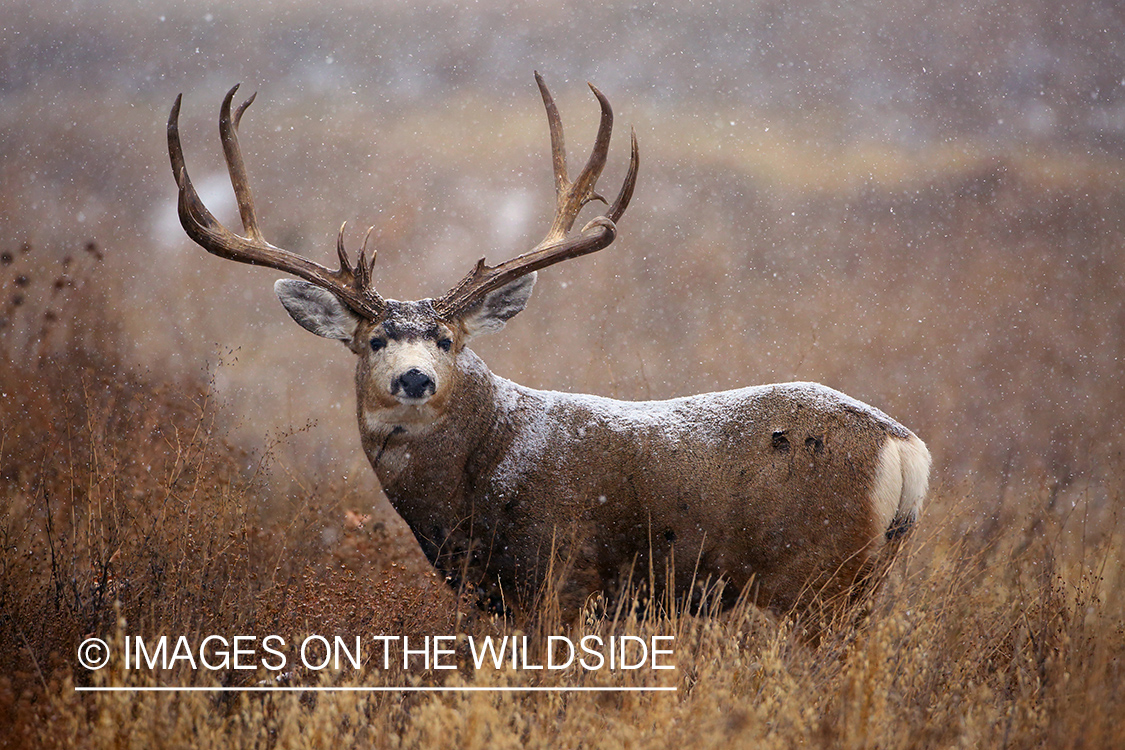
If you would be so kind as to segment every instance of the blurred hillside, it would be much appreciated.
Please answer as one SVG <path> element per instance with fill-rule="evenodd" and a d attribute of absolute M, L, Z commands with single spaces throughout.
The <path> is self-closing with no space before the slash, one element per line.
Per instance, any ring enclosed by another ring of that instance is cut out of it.
<path fill-rule="evenodd" d="M 615 104 L 618 131 L 603 186 L 619 181 L 626 162 L 625 128 L 636 126 L 643 158 L 638 192 L 613 249 L 546 273 L 530 308 L 503 333 L 476 345 L 496 372 L 535 386 L 647 399 L 792 378 L 821 380 L 881 407 L 920 432 L 939 456 L 939 477 L 951 483 L 970 476 L 1003 487 L 1011 471 L 1066 485 L 1117 449 L 1121 406 L 1123 163 L 1125 153 L 1125 12 L 1117 3 L 795 3 L 607 4 L 311 3 L 15 2 L 0 8 L 0 243 L 9 250 L 26 242 L 58 256 L 91 239 L 106 249 L 105 283 L 135 362 L 174 377 L 213 369 L 219 393 L 245 421 L 234 432 L 251 446 L 317 421 L 317 427 L 282 441 L 294 464 L 369 477 L 355 438 L 350 354 L 291 325 L 272 296 L 273 274 L 211 259 L 188 241 L 177 224 L 165 142 L 166 115 L 176 93 L 185 93 L 182 128 L 188 164 L 207 204 L 232 227 L 238 226 L 215 128 L 220 97 L 236 81 L 261 94 L 243 124 L 243 142 L 265 232 L 276 243 L 328 263 L 336 229 L 346 219 L 357 244 L 364 226 L 375 224 L 380 292 L 395 298 L 442 293 L 482 254 L 494 262 L 531 247 L 545 227 L 552 200 L 546 126 L 530 71 L 542 70 L 560 103 L 574 163 L 590 145 L 597 109 L 583 82 L 594 81 Z"/>
<path fill-rule="evenodd" d="M 395 108 L 445 100 L 452 91 L 471 89 L 502 100 L 525 84 L 528 67 L 541 67 L 559 81 L 595 79 L 607 90 L 666 109 L 749 107 L 805 121 L 825 121 L 838 138 L 889 140 L 915 149 L 965 135 L 1003 142 L 1030 138 L 1118 150 L 1125 144 L 1125 8 L 1112 0 L 1071 3 L 1054 0 L 933 3 L 929 0 L 783 3 L 772 0 L 681 3 L 467 2 L 396 3 L 384 0 L 325 4 L 298 0 L 217 3 L 129 1 L 50 3 L 14 0 L 2 10 L 4 55 L 0 80 L 2 92 L 123 89 L 143 96 L 206 81 L 252 80 L 325 94 L 349 93 L 371 103 L 388 103 Z"/>

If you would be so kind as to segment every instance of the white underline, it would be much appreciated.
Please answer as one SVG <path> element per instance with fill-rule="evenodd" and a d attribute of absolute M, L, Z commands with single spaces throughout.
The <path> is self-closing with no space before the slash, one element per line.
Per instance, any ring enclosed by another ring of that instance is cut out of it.
<path fill-rule="evenodd" d="M 74 687 L 75 692 L 678 692 L 678 687 L 503 687 L 468 686 L 464 687 L 420 686 L 298 687 L 268 687 L 262 686 L 228 687 L 219 686 L 211 687 L 183 686 L 111 687 Z"/>

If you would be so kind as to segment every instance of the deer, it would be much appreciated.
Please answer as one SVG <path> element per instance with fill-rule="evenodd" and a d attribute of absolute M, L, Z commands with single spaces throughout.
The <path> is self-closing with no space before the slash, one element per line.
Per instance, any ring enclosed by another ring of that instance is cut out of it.
<path fill-rule="evenodd" d="M 222 147 L 244 229 L 241 236 L 224 227 L 202 203 L 187 172 L 178 130 L 182 94 L 174 101 L 167 127 L 170 161 L 178 189 L 178 215 L 187 237 L 218 258 L 266 267 L 298 278 L 277 280 L 274 290 L 291 318 L 313 334 L 343 343 L 355 356 L 356 409 L 361 445 L 391 505 L 409 527 L 428 560 L 457 590 L 472 590 L 485 610 L 508 611 L 553 585 L 559 608 L 574 614 L 597 596 L 617 597 L 647 569 L 653 589 L 698 604 L 703 581 L 722 583 L 722 607 L 746 600 L 767 613 L 801 616 L 875 586 L 920 514 L 929 483 L 930 454 L 919 437 L 878 409 L 816 382 L 763 385 L 663 400 L 629 401 L 527 388 L 492 373 L 468 345 L 479 336 L 499 331 L 528 304 L 539 270 L 610 247 L 634 193 L 640 161 L 635 130 L 626 176 L 612 204 L 596 191 L 612 138 L 613 114 L 607 97 L 589 83 L 601 111 L 593 148 L 578 176 L 570 180 L 560 114 L 539 72 L 534 74 L 548 119 L 556 201 L 548 233 L 530 251 L 491 267 L 483 258 L 441 297 L 404 301 L 382 297 L 373 285 L 376 251 L 368 252 L 369 229 L 354 265 L 344 244 L 346 221 L 337 233 L 337 271 L 266 242 L 259 225 L 238 137 L 239 123 L 256 94 L 231 112 L 237 84 L 223 98 L 219 117 Z M 576 217 L 592 201 L 609 207 L 575 232 Z"/>

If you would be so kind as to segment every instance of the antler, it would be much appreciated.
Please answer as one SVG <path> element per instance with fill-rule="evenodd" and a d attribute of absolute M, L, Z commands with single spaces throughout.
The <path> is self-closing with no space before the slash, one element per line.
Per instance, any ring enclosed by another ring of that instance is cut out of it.
<path fill-rule="evenodd" d="M 202 203 L 186 170 L 178 129 L 178 121 L 182 95 L 177 96 L 168 120 L 168 145 L 172 169 L 179 188 L 178 209 L 181 223 L 189 237 L 209 252 L 219 257 L 244 263 L 269 267 L 304 279 L 333 293 L 357 313 L 371 319 L 379 319 L 385 308 L 385 302 L 371 286 L 371 274 L 375 259 L 374 251 L 369 262 L 366 256 L 368 232 L 356 264 L 352 267 L 344 246 L 345 223 L 339 230 L 336 248 L 341 267 L 335 271 L 289 251 L 273 246 L 264 239 L 258 225 L 254 204 L 238 139 L 237 130 L 242 116 L 257 95 L 252 95 L 231 115 L 232 99 L 239 86 L 235 85 L 226 95 L 221 107 L 219 129 L 228 170 L 239 208 L 246 237 L 239 236 L 222 225 Z"/>
<path fill-rule="evenodd" d="M 595 191 L 596 182 L 605 166 L 611 136 L 613 117 L 607 98 L 591 84 L 590 88 L 601 105 L 601 119 L 593 150 L 585 166 L 573 182 L 568 179 L 562 124 L 557 108 L 541 76 L 536 72 L 535 77 L 546 108 L 551 138 L 556 191 L 556 211 L 550 228 L 544 239 L 529 252 L 493 267 L 487 266 L 484 258 L 480 259 L 474 268 L 460 283 L 432 304 L 439 317 L 450 319 L 480 303 L 486 295 L 520 277 L 554 264 L 601 250 L 613 242 L 617 234 L 616 224 L 628 206 L 634 190 L 639 162 L 639 154 L 635 132 L 631 132 L 631 155 L 629 168 L 620 192 L 606 214 L 594 218 L 576 235 L 567 237 L 582 206 L 593 200 L 607 201 Z"/>

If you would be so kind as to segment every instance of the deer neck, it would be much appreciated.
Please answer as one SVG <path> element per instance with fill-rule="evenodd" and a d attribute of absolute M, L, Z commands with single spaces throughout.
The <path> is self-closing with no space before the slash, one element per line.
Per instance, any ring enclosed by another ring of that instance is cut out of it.
<path fill-rule="evenodd" d="M 511 441 L 513 430 L 510 406 L 502 395 L 515 386 L 494 375 L 477 355 L 467 348 L 458 355 L 452 395 L 446 410 L 438 419 L 424 427 L 407 429 L 366 418 L 362 411 L 359 415 L 362 444 L 384 490 L 401 514 L 404 510 L 400 504 L 441 498 L 454 503 L 463 500 L 498 461 Z"/>

